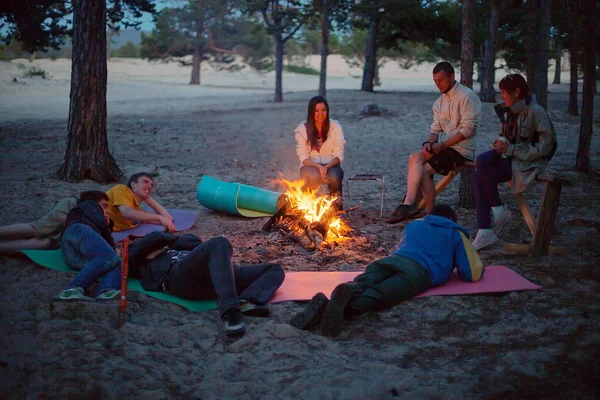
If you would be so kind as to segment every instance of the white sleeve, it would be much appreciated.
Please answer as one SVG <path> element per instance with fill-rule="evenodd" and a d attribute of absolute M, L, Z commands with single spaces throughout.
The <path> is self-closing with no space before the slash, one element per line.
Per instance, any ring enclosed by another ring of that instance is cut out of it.
<path fill-rule="evenodd" d="M 301 122 L 295 130 L 296 149 L 296 153 L 299 158 L 301 165 L 305 159 L 310 158 L 310 146 L 308 142 L 305 124 Z"/>
<path fill-rule="evenodd" d="M 432 107 L 433 115 L 433 121 L 430 128 L 430 132 L 433 133 L 439 134 L 443 132 L 443 129 L 441 125 L 440 107 L 441 105 L 441 95 L 434 103 Z"/>
<path fill-rule="evenodd" d="M 479 98 L 476 94 L 465 96 L 460 105 L 460 111 L 461 115 L 460 124 L 460 132 L 467 138 L 473 136 L 477 129 L 479 122 L 481 111 L 481 102 Z"/>
<path fill-rule="evenodd" d="M 340 165 L 343 161 L 344 157 L 344 153 L 345 143 L 346 143 L 341 125 L 337 122 L 332 122 L 332 139 L 334 140 L 333 147 L 333 157 L 337 157 L 340 161 Z"/>

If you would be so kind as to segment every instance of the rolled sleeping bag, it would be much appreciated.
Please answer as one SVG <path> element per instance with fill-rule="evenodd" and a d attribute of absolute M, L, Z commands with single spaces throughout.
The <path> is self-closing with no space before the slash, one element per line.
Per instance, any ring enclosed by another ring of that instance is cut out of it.
<path fill-rule="evenodd" d="M 206 175 L 200 179 L 196 193 L 198 202 L 205 207 L 235 215 L 240 215 L 246 217 L 265 217 L 273 215 L 281 204 L 283 194 L 277 192 L 259 188 L 235 182 L 225 182 Z"/>

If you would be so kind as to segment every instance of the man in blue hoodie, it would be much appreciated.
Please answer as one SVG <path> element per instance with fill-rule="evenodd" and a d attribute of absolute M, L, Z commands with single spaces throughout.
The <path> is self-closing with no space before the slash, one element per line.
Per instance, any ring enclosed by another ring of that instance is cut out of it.
<path fill-rule="evenodd" d="M 120 259 L 113 240 L 109 216 L 109 199 L 107 193 L 100 191 L 90 191 L 87 197 L 82 196 L 77 204 L 67 215 L 66 226 L 62 234 L 61 243 L 61 252 L 64 260 L 69 268 L 80 271 L 78 275 L 56 296 L 56 300 L 68 301 L 75 300 L 84 300 L 88 301 L 101 300 L 109 300 L 118 298 L 120 291 Z M 102 278 L 98 288 L 98 295 L 95 299 L 85 295 L 86 290 L 100 278 Z"/>
<path fill-rule="evenodd" d="M 308 329 L 319 322 L 322 332 L 325 336 L 338 337 L 343 327 L 343 320 L 366 312 L 388 308 L 417 295 L 432 287 L 445 283 L 456 267 L 460 280 L 471 282 L 477 282 L 483 274 L 483 265 L 469 240 L 469 233 L 467 229 L 456 223 L 456 215 L 450 207 L 445 205 L 436 205 L 426 217 L 409 223 L 405 228 L 401 241 L 392 255 L 378 260 L 368 265 L 364 273 L 360 274 L 351 282 L 338 285 L 333 292 L 329 301 L 322 292 L 315 295 L 305 310 L 292 317 L 291 324 L 300 329 Z"/>

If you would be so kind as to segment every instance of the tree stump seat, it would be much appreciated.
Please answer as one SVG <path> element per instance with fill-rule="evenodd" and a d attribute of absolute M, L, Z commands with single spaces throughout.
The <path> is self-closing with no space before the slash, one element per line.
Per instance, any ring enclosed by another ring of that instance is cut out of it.
<path fill-rule="evenodd" d="M 451 171 L 445 176 L 444 176 L 435 184 L 436 197 L 445 189 L 464 168 L 467 167 L 475 168 L 475 163 L 471 161 L 466 161 L 464 165 L 458 167 Z M 418 196 L 422 198 L 418 202 L 418 206 L 421 211 L 425 210 L 426 206 L 425 201 L 422 196 Z"/>

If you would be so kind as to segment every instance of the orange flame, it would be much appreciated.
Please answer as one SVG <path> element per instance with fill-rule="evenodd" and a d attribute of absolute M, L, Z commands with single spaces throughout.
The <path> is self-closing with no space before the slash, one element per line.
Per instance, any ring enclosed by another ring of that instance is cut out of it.
<path fill-rule="evenodd" d="M 292 207 L 302 212 L 303 216 L 307 223 L 319 222 L 325 213 L 337 199 L 335 196 L 330 198 L 327 196 L 319 195 L 317 189 L 313 190 L 305 188 L 305 181 L 288 181 L 282 178 L 281 181 L 287 189 L 285 193 Z M 328 228 L 328 232 L 324 242 L 330 244 L 339 240 L 347 239 L 346 235 L 353 230 L 338 215 L 332 219 Z"/>

